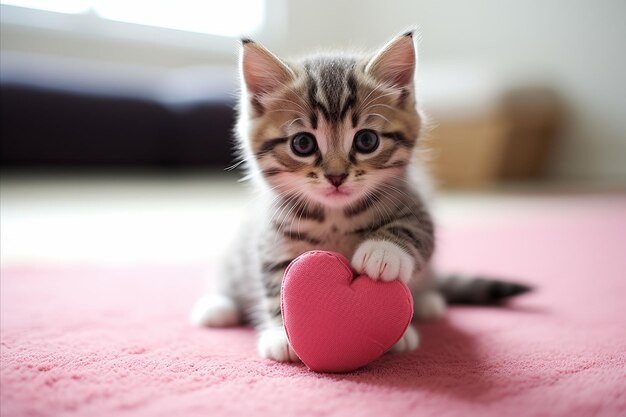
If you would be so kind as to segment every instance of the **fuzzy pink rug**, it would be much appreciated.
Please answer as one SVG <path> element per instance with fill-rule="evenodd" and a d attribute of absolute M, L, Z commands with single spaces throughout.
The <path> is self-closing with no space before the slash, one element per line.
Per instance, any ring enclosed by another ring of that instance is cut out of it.
<path fill-rule="evenodd" d="M 299 365 L 277 364 L 257 357 L 253 332 L 248 329 L 194 329 L 187 324 L 186 316 L 201 287 L 202 268 L 196 266 L 115 268 L 77 267 L 6 267 L 1 276 L 1 416 L 289 416 L 626 416 L 626 197 L 611 197 L 601 204 L 564 204 L 541 215 L 518 216 L 502 222 L 481 222 L 474 227 L 441 232 L 439 263 L 447 269 L 483 272 L 520 278 L 539 287 L 537 292 L 519 299 L 506 308 L 452 308 L 445 321 L 418 325 L 423 342 L 418 352 L 385 356 L 359 371 L 343 375 L 316 374 Z"/>

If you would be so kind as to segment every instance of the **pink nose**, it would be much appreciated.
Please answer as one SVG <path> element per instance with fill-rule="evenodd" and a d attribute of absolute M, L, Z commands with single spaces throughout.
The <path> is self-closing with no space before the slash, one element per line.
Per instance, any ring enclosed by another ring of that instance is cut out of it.
<path fill-rule="evenodd" d="M 333 186 L 338 187 L 343 183 L 348 176 L 348 174 L 343 174 L 339 175 L 324 175 L 327 179 Z"/>

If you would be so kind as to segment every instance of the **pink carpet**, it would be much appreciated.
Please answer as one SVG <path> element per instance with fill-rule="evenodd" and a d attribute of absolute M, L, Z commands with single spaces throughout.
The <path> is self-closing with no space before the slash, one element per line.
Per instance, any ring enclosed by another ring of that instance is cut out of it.
<path fill-rule="evenodd" d="M 360 371 L 343 375 L 315 374 L 302 366 L 273 363 L 257 357 L 253 332 L 248 329 L 200 330 L 187 326 L 186 315 L 201 286 L 202 269 L 197 266 L 160 268 L 32 267 L 6 267 L 1 274 L 1 415 L 8 417 L 31 416 L 312 416 L 626 416 L 626 197 L 608 197 L 595 204 L 565 204 L 529 218 L 521 214 L 503 222 L 479 221 L 489 226 L 446 230 L 441 233 L 439 262 L 443 267 L 518 277 L 539 287 L 537 292 L 516 300 L 507 308 L 453 308 L 443 322 L 418 325 L 423 338 L 422 348 L 411 354 L 386 355 Z"/>

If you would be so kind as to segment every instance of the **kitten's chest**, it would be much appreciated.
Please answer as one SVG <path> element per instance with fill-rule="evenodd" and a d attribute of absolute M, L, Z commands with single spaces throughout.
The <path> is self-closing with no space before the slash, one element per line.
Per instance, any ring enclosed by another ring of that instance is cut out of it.
<path fill-rule="evenodd" d="M 351 257 L 362 239 L 358 234 L 353 232 L 356 228 L 355 224 L 345 219 L 343 216 L 330 214 L 324 225 L 320 226 L 317 232 L 321 242 L 320 249 L 338 252 L 349 258 Z"/>

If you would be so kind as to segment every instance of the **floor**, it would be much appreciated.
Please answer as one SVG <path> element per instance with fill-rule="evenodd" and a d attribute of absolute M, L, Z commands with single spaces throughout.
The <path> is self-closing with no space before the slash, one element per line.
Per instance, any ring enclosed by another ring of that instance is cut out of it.
<path fill-rule="evenodd" d="M 239 221 L 249 201 L 245 187 L 235 177 L 210 173 L 166 175 L 158 174 L 71 175 L 54 173 L 43 175 L 3 175 L 0 184 L 0 259 L 3 265 L 16 264 L 91 264 L 122 265 L 147 263 L 158 264 L 204 263 L 210 261 L 232 234 L 232 225 Z M 440 192 L 434 200 L 434 212 L 438 225 L 442 228 L 472 226 L 501 221 L 520 216 L 530 218 L 548 212 L 559 214 L 573 203 L 592 206 L 610 204 L 604 195 L 596 199 L 596 188 L 574 184 L 516 184 L 462 192 Z M 615 195 L 620 187 L 609 187 Z"/>
<path fill-rule="evenodd" d="M 560 186 L 529 187 L 508 186 L 486 192 L 442 193 L 435 206 L 439 224 L 437 264 L 442 271 L 479 272 L 489 276 L 519 279 L 537 289 L 499 308 L 451 306 L 442 321 L 414 324 L 421 336 L 420 349 L 410 353 L 385 355 L 356 371 L 344 374 L 316 374 L 301 364 L 280 364 L 258 357 L 252 328 L 213 329 L 192 327 L 187 320 L 190 307 L 201 292 L 205 278 L 220 279 L 210 272 L 210 259 L 221 246 L 247 202 L 232 179 L 182 175 L 166 178 L 153 176 L 2 178 L 2 272 L 0 276 L 0 415 L 15 417 L 66 417 L 275 416 L 377 417 L 432 416 L 620 417 L 626 415 L 626 306 L 625 302 L 626 192 L 587 192 Z"/>

